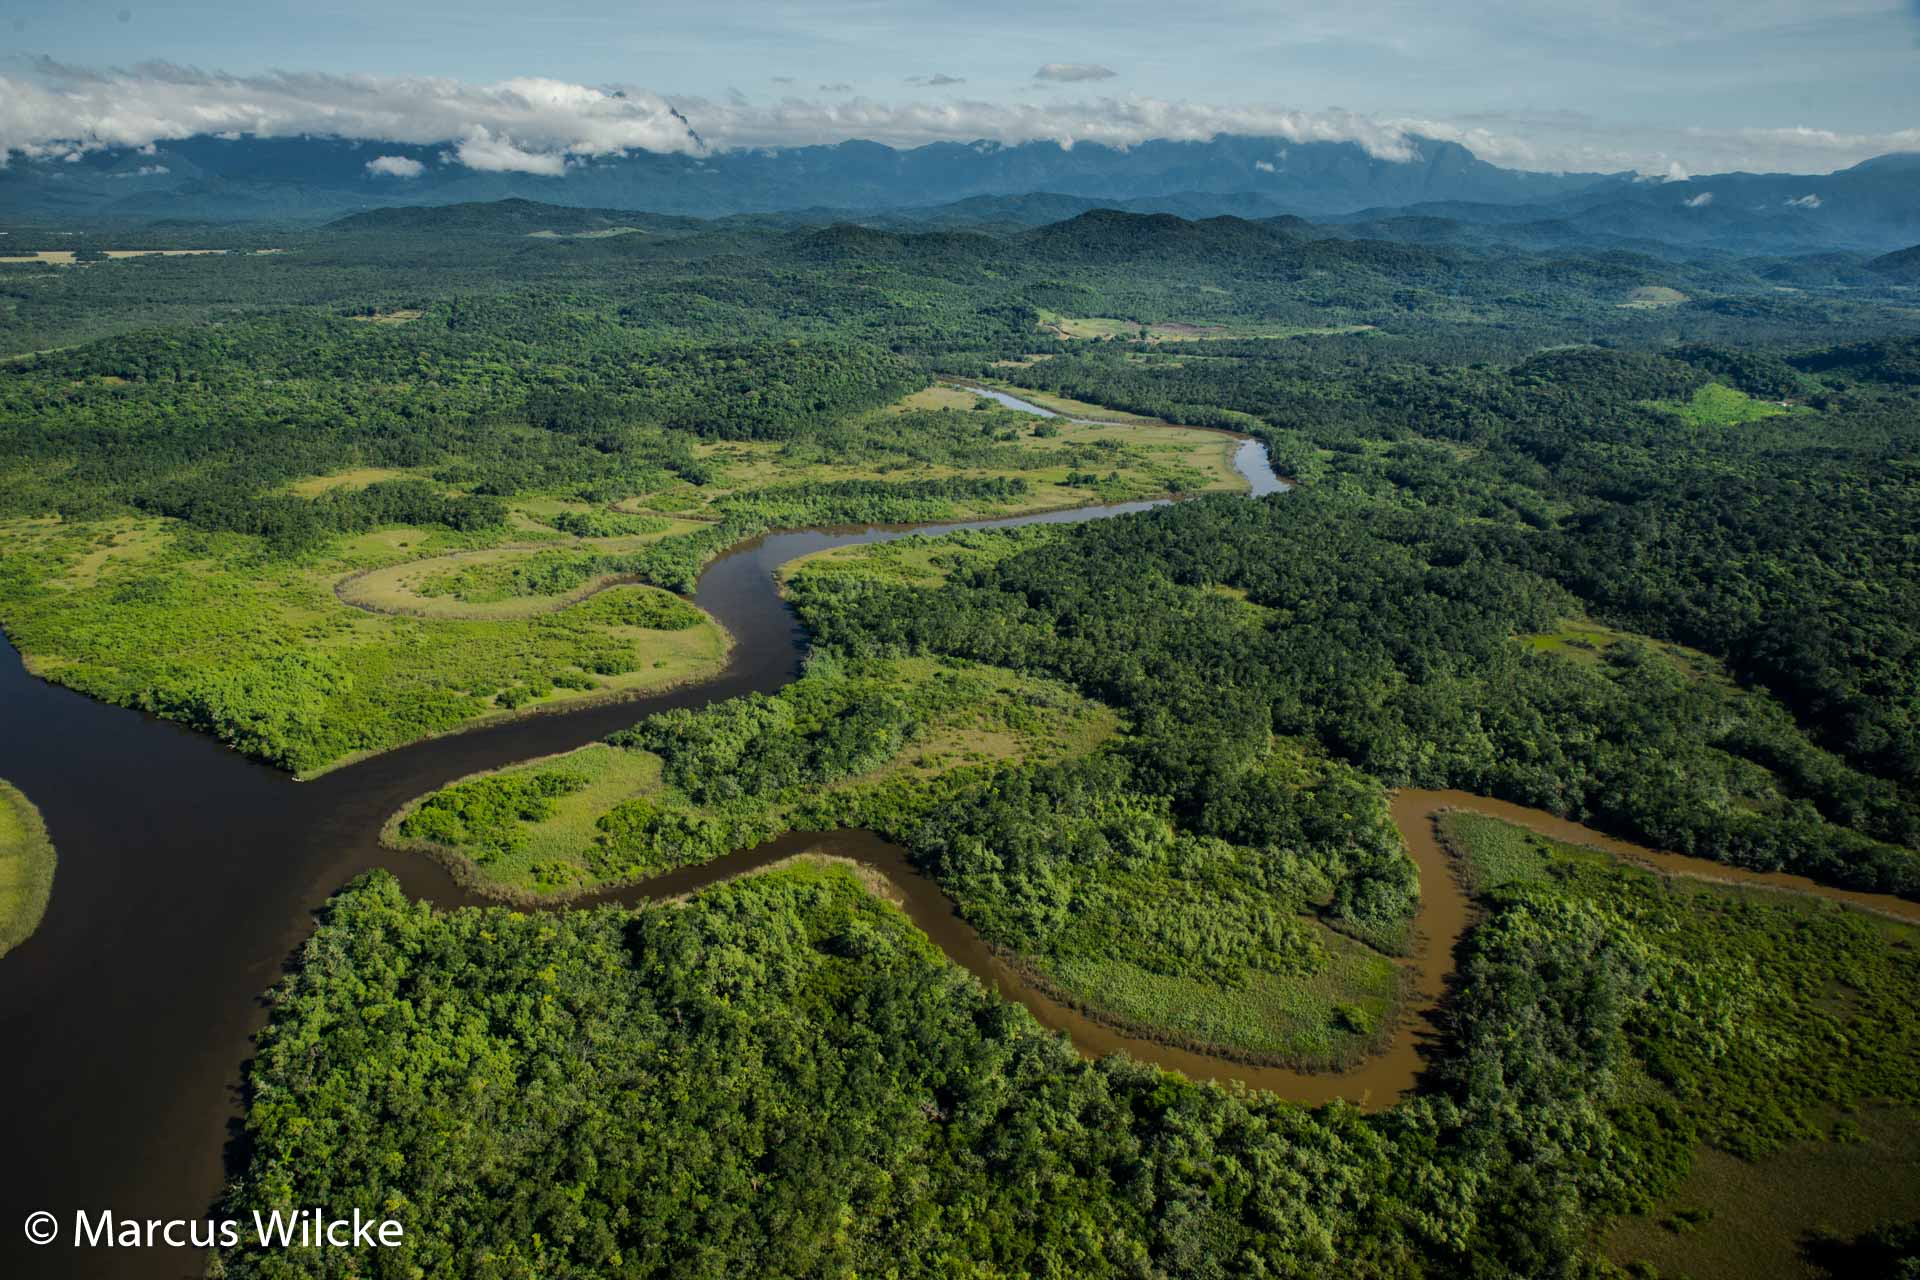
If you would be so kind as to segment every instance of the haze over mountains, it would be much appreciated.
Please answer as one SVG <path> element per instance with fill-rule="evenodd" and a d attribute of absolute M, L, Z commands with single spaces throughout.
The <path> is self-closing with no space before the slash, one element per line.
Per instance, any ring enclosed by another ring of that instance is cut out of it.
<path fill-rule="evenodd" d="M 743 149 L 696 155 L 635 151 L 572 165 L 561 175 L 478 170 L 449 160 L 445 147 L 316 138 L 281 139 L 198 137 L 142 149 L 103 149 L 68 159 L 15 159 L 0 172 L 0 216 L 46 223 L 65 218 L 324 221 L 362 209 L 525 198 L 549 204 L 699 216 L 804 211 L 813 222 L 845 218 L 953 225 L 999 222 L 1036 226 L 1101 206 L 1195 217 L 1297 215 L 1349 224 L 1353 234 L 1434 244 L 1497 242 L 1536 248 L 1663 244 L 1686 250 L 1791 253 L 1832 248 L 1884 252 L 1920 242 L 1920 154 L 1887 155 L 1826 176 L 1735 173 L 1650 180 L 1636 174 L 1549 174 L 1502 168 L 1453 143 L 1415 138 L 1407 161 L 1376 157 L 1357 144 L 1222 135 L 1205 142 L 1152 141 L 1125 148 L 1086 143 L 939 143 L 905 150 L 857 140 L 829 146 Z"/>

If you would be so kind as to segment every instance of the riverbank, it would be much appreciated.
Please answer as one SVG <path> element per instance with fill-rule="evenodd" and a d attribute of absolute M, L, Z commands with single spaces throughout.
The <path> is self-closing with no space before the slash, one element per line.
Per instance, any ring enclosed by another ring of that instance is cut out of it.
<path fill-rule="evenodd" d="M 0 779 L 0 958 L 29 938 L 41 922 L 50 899 L 57 857 L 41 814 L 24 793 L 6 781 Z"/>

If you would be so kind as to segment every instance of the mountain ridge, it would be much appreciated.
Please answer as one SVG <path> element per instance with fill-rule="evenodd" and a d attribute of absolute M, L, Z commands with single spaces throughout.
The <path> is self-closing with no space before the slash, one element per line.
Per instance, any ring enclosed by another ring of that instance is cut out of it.
<path fill-rule="evenodd" d="M 1407 242 L 1638 249 L 1659 245 L 1687 255 L 1725 251 L 1794 254 L 1841 250 L 1884 253 L 1920 240 L 1920 153 L 1891 153 L 1824 176 L 1735 173 L 1651 180 L 1628 174 L 1542 174 L 1493 166 L 1454 143 L 1415 138 L 1406 161 L 1375 157 L 1356 144 L 1221 135 L 1204 142 L 1152 141 L 1125 148 L 1088 143 L 936 143 L 904 150 L 862 140 L 814 147 L 730 151 L 703 156 L 641 152 L 582 161 L 560 176 L 481 172 L 452 162 L 444 145 L 387 145 L 332 139 L 191 138 L 146 152 L 106 149 L 68 161 L 15 159 L 0 171 L 0 217 L 56 225 L 69 218 L 143 225 L 159 220 L 323 222 L 370 211 L 524 200 L 632 218 L 745 218 L 795 226 L 853 222 L 874 225 L 1020 228 L 1059 222 L 1098 207 L 1201 219 L 1228 213 L 1251 221 L 1289 215 L 1344 226 L 1349 234 Z M 419 166 L 415 178 L 386 176 L 409 165 L 368 166 L 383 157 Z"/>

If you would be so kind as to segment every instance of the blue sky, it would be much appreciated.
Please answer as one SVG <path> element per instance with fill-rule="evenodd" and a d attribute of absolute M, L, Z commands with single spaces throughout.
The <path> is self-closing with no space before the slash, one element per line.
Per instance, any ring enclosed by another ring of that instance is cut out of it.
<path fill-rule="evenodd" d="M 249 94 L 269 99 L 260 127 L 300 129 L 331 118 L 343 132 L 403 134 L 409 92 L 434 97 L 448 127 L 476 130 L 536 153 L 569 148 L 563 91 L 535 114 L 490 114 L 486 93 L 507 82 L 622 89 L 629 104 L 670 102 L 706 137 L 725 145 L 783 144 L 865 136 L 908 144 L 936 138 L 1055 136 L 1123 141 L 1160 129 L 1182 135 L 1289 123 L 1303 135 L 1381 139 L 1409 129 L 1463 140 L 1492 161 L 1538 168 L 1829 169 L 1887 149 L 1920 149 L 1920 0 L 1484 1 L 1480 3 L 1059 0 L 1042 5 L 991 0 L 822 0 L 806 5 L 739 0 L 619 5 L 590 0 L 295 4 L 225 0 L 145 5 L 135 0 L 0 0 L 0 146 L 130 138 L 206 117 L 242 127 Z M 587 150 L 655 136 L 636 123 L 610 131 L 605 104 L 582 100 L 600 123 L 583 129 Z M 473 89 L 466 120 L 426 78 Z M 222 74 L 195 86 L 183 69 Z"/>

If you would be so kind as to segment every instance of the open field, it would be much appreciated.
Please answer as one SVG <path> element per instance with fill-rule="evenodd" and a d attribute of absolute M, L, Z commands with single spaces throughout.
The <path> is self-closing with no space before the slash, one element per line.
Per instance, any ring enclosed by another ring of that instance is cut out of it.
<path fill-rule="evenodd" d="M 1604 1252 L 1619 1264 L 1642 1262 L 1657 1268 L 1662 1276 L 1685 1276 L 1697 1280 L 1816 1280 L 1833 1274 L 1810 1257 L 1810 1246 L 1822 1233 L 1851 1237 L 1884 1221 L 1920 1219 L 1920 1110 L 1869 1104 L 1837 1115 L 1825 1140 L 1808 1141 L 1751 1162 L 1707 1147 L 1695 1152 L 1692 1171 L 1678 1188 L 1648 1215 L 1621 1220 L 1604 1237 Z"/>
<path fill-rule="evenodd" d="M 1319 327 L 1241 322 L 1210 323 L 1166 322 L 1142 322 L 1106 317 L 1068 317 L 1043 311 L 1040 326 L 1062 338 L 1089 340 L 1116 339 L 1154 343 L 1173 343 L 1215 340 L 1266 339 L 1316 335 L 1352 334 L 1372 330 L 1374 325 L 1356 324 Z"/>
<path fill-rule="evenodd" d="M 57 856 L 39 812 L 21 791 L 0 779 L 0 957 L 26 940 L 36 930 L 50 899 Z"/>
<path fill-rule="evenodd" d="M 1690 300 L 1688 295 L 1669 287 L 1653 285 L 1637 287 L 1629 292 L 1627 299 L 1616 305 L 1628 309 L 1656 309 L 1681 305 Z"/>
<path fill-rule="evenodd" d="M 1320 952 L 1306 975 L 1254 971 L 1235 984 L 1224 984 L 1206 977 L 1156 973 L 1122 959 L 1087 957 L 1032 966 L 1043 987 L 1094 1017 L 1128 1031 L 1221 1055 L 1314 1069 L 1350 1065 L 1379 1047 L 1393 1031 L 1400 997 L 1400 971 L 1390 957 L 1314 922 L 1303 922 Z"/>
<path fill-rule="evenodd" d="M 821 577 L 842 576 L 871 579 L 921 587 L 936 587 L 961 568 L 981 567 L 1040 544 L 1056 533 L 1058 527 L 1041 524 L 1011 529 L 964 531 L 929 537 L 911 537 L 891 542 L 849 545 L 797 558 L 782 566 L 778 574 L 783 584 L 802 572 Z"/>
<path fill-rule="evenodd" d="M 185 257 L 224 256 L 236 251 L 220 248 L 191 248 L 187 249 L 105 249 L 99 251 L 106 259 L 117 260 L 144 257 Z M 45 250 L 23 255 L 0 255 L 0 263 L 14 264 L 34 263 L 68 265 L 76 264 L 77 250 Z M 281 252 L 274 249 L 261 249 L 251 251 L 260 254 Z"/>
<path fill-rule="evenodd" d="M 150 256 L 168 257 L 219 256 L 227 254 L 230 250 L 213 248 L 200 248 L 196 249 L 162 249 L 102 250 L 103 255 L 110 259 L 121 259 Z"/>
<path fill-rule="evenodd" d="M 371 324 L 393 325 L 406 324 L 421 318 L 426 312 L 415 308 L 398 308 L 392 310 L 345 317 L 348 319 Z"/>
<path fill-rule="evenodd" d="M 427 479 L 426 470 L 421 468 L 375 467 L 360 467 L 327 475 L 305 478 L 286 486 L 285 492 L 295 496 L 309 498 L 332 492 L 358 490 L 379 482 L 409 478 Z"/>
<path fill-rule="evenodd" d="M 1655 402 L 1652 407 L 1663 409 L 1676 415 L 1690 426 L 1731 426 L 1760 419 L 1779 416 L 1793 411 L 1787 406 L 1754 398 L 1732 387 L 1715 382 L 1700 387 L 1687 402 L 1669 401 Z"/>
<path fill-rule="evenodd" d="M 596 240 L 628 235 L 644 235 L 651 234 L 644 228 L 623 226 L 568 233 L 545 229 L 527 233 L 529 238 L 548 239 Z"/>
<path fill-rule="evenodd" d="M 1553 630 L 1524 634 L 1519 640 L 1535 652 L 1552 653 L 1586 664 L 1600 664 L 1619 644 L 1630 644 L 1650 653 L 1690 679 L 1708 681 L 1732 689 L 1733 683 L 1722 663 L 1701 651 L 1675 643 L 1657 640 L 1583 618 L 1562 619 Z"/>

